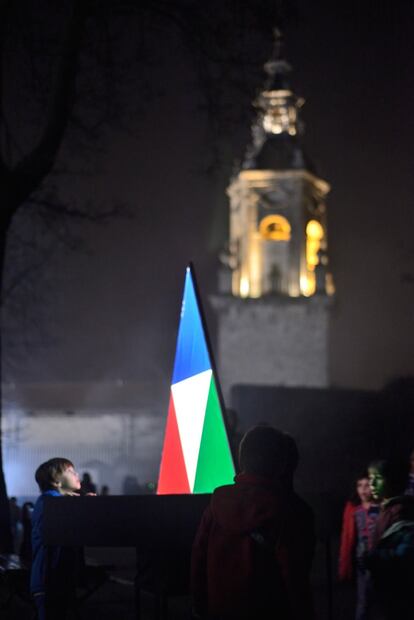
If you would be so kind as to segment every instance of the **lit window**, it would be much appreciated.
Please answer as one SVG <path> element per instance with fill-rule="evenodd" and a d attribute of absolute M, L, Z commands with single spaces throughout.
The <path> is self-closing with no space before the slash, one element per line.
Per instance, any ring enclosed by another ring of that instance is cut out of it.
<path fill-rule="evenodd" d="M 261 220 L 259 228 L 261 236 L 265 239 L 280 241 L 289 241 L 291 234 L 291 227 L 287 219 L 279 215 L 269 215 Z"/>
<path fill-rule="evenodd" d="M 301 290 L 303 295 L 310 296 L 314 294 L 316 289 L 315 267 L 319 264 L 319 251 L 321 248 L 321 243 L 324 237 L 324 231 L 322 225 L 316 220 L 311 220 L 307 223 L 306 230 L 306 252 L 307 274 L 302 276 L 301 277 Z"/>
<path fill-rule="evenodd" d="M 306 275 L 301 276 L 300 281 L 300 286 L 302 294 L 307 297 L 311 296 L 315 293 L 316 285 L 315 273 L 310 272 Z"/>
<path fill-rule="evenodd" d="M 248 297 L 250 288 L 249 285 L 249 281 L 247 277 L 243 276 L 242 276 L 240 280 L 240 296 L 244 298 Z"/>
<path fill-rule="evenodd" d="M 323 226 L 316 220 L 310 220 L 306 227 L 306 254 L 307 266 L 309 271 L 314 271 L 315 267 L 319 261 L 318 253 L 321 247 L 321 242 L 324 236 Z"/>

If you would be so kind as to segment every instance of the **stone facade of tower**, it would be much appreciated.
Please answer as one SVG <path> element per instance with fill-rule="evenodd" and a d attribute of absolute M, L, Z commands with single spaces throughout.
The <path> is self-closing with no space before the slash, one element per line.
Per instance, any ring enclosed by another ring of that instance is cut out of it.
<path fill-rule="evenodd" d="M 230 229 L 228 245 L 222 259 L 218 293 L 211 300 L 218 316 L 218 368 L 224 394 L 228 402 L 232 386 L 237 384 L 327 387 L 329 383 L 328 370 L 328 336 L 330 301 L 333 285 L 328 266 L 326 211 L 325 198 L 330 188 L 328 183 L 317 176 L 302 147 L 299 111 L 303 101 L 295 96 L 288 82 L 290 67 L 280 56 L 280 42 L 276 41 L 274 56 L 265 66 L 268 79 L 255 104 L 259 112 L 252 129 L 253 139 L 241 170 L 232 180 L 228 189 L 230 204 Z"/>
<path fill-rule="evenodd" d="M 288 300 L 282 297 L 263 297 L 259 299 L 242 299 L 223 294 L 214 296 L 212 300 L 219 322 L 218 347 L 218 369 L 225 402 L 230 403 L 231 386 L 244 384 L 318 387 L 327 387 L 329 382 L 328 373 L 328 327 L 330 300 L 325 296 L 315 296 L 309 300 L 301 297 Z"/>

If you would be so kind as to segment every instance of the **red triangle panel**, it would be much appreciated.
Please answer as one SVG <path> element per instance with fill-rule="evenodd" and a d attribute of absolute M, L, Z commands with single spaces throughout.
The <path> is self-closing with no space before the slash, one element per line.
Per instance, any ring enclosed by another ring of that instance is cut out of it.
<path fill-rule="evenodd" d="M 190 490 L 177 422 L 173 398 L 171 394 L 162 456 L 158 483 L 157 494 L 189 494 Z"/>

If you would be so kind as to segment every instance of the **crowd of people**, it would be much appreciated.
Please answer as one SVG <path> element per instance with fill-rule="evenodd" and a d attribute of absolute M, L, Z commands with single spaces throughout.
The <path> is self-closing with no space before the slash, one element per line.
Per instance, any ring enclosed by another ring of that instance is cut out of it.
<path fill-rule="evenodd" d="M 313 511 L 294 491 L 294 475 L 299 459 L 296 443 L 290 435 L 269 426 L 256 426 L 243 436 L 239 450 L 239 471 L 233 484 L 220 487 L 215 490 L 201 520 L 192 548 L 191 569 L 192 618 L 220 620 L 272 618 L 280 620 L 315 620 L 310 576 L 316 540 Z M 414 577 L 414 451 L 409 462 L 392 459 L 374 461 L 356 478 L 352 496 L 345 506 L 339 556 L 339 581 L 355 580 L 357 587 L 355 620 L 406 620 L 414 618 L 414 602 L 410 586 Z M 96 488 L 88 474 L 81 481 L 71 461 L 63 458 L 53 458 L 39 466 L 35 475 L 41 494 L 31 511 L 31 589 L 39 620 L 62 620 L 74 596 L 80 562 L 78 550 L 60 547 L 49 549 L 48 560 L 42 540 L 44 503 L 47 496 L 96 495 Z M 20 518 L 16 502 L 12 497 L 13 528 Z M 51 570 L 46 575 L 46 564 Z"/>
<path fill-rule="evenodd" d="M 347 503 L 344 510 L 339 559 L 339 579 L 346 582 L 355 578 L 357 587 L 356 620 L 369 620 L 381 617 L 395 620 L 414 617 L 414 605 L 412 601 L 411 586 L 414 576 L 414 450 L 408 463 L 403 460 L 375 460 L 368 465 L 367 470 L 357 477 L 352 497 Z"/>

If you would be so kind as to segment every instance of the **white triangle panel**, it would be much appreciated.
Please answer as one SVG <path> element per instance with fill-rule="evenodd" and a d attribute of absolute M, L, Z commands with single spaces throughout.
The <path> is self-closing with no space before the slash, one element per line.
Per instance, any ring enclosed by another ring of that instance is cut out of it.
<path fill-rule="evenodd" d="M 199 452 L 209 391 L 211 382 L 212 370 L 209 369 L 182 381 L 175 383 L 171 387 L 183 454 L 185 462 L 190 489 L 192 493 L 194 486 Z"/>

